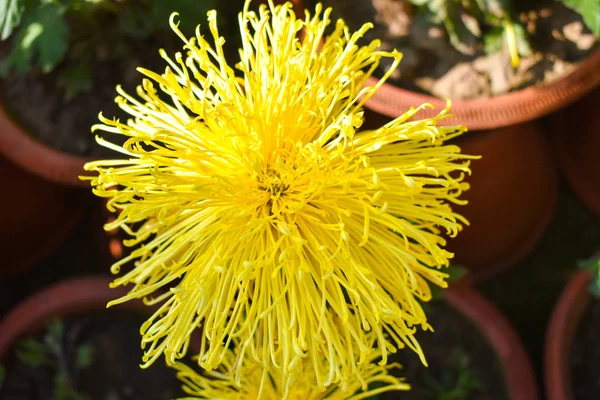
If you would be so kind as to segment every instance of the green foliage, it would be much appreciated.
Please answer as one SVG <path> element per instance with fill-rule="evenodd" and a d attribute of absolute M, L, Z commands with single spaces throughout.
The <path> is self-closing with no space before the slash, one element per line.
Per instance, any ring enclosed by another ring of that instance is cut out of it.
<path fill-rule="evenodd" d="M 31 338 L 20 341 L 17 345 L 16 352 L 18 358 L 25 364 L 33 368 L 37 368 L 51 363 L 50 358 L 49 350 L 46 345 Z"/>
<path fill-rule="evenodd" d="M 24 4 L 22 0 L 0 0 L 0 40 L 4 40 L 9 37 L 12 32 L 19 23 L 24 9 Z"/>
<path fill-rule="evenodd" d="M 565 5 L 566 6 L 574 10 L 581 15 L 584 21 L 591 31 L 595 33 L 596 35 L 600 35 L 600 0 L 562 0 Z"/>
<path fill-rule="evenodd" d="M 22 25 L 13 42 L 12 51 L 0 66 L 0 72 L 5 75 L 10 69 L 22 73 L 29 70 L 36 59 L 36 66 L 46 73 L 51 71 L 66 56 L 69 33 L 69 29 L 64 19 L 64 8 L 58 4 L 46 3 L 24 15 Z"/>
<path fill-rule="evenodd" d="M 474 393 L 483 389 L 484 385 L 472 373 L 470 367 L 470 360 L 467 354 L 460 349 L 456 349 L 453 355 L 456 362 L 455 369 L 451 370 L 443 370 L 441 379 L 437 379 L 426 372 L 423 379 L 425 384 L 430 390 L 430 395 L 428 398 L 432 400 L 469 400 Z"/>
<path fill-rule="evenodd" d="M 181 28 L 187 34 L 192 35 L 198 22 L 206 20 L 206 13 L 216 5 L 216 0 L 0 0 L 0 40 L 6 40 L 13 32 L 11 53 L 0 62 L 0 76 L 6 77 L 9 72 L 24 74 L 36 69 L 44 73 L 52 72 L 61 62 L 65 64 L 59 73 L 58 84 L 64 91 L 67 100 L 80 93 L 91 91 L 93 81 L 89 68 L 101 47 L 111 59 L 127 58 L 135 44 L 131 41 L 147 39 L 154 35 L 165 33 L 169 30 L 168 19 L 173 11 L 180 12 Z"/>
<path fill-rule="evenodd" d="M 75 362 L 75 369 L 80 370 L 90 367 L 92 363 L 93 359 L 93 348 L 89 345 L 82 345 L 77 348 Z"/>
<path fill-rule="evenodd" d="M 484 38 L 484 49 L 487 54 L 493 54 L 502 50 L 505 44 L 509 39 L 509 33 L 505 27 L 494 27 Z M 519 54 L 523 56 L 527 56 L 531 54 L 532 50 L 528 41 L 526 32 L 522 25 L 516 24 L 518 25 L 514 25 L 515 44 Z"/>
<path fill-rule="evenodd" d="M 410 0 L 414 4 L 428 9 L 434 22 L 443 24 L 447 32 L 452 45 L 458 50 L 466 54 L 473 53 L 473 43 L 477 42 L 484 33 L 495 28 L 509 29 L 513 26 L 510 16 L 512 9 L 512 0 Z M 497 36 L 498 29 L 494 30 Z"/>
<path fill-rule="evenodd" d="M 16 346 L 16 354 L 19 360 L 28 366 L 35 369 L 43 367 L 50 367 L 54 374 L 53 379 L 53 393 L 52 400 L 89 400 L 88 397 L 78 392 L 73 385 L 73 375 L 92 365 L 93 359 L 93 350 L 90 346 L 85 344 L 78 346 L 75 350 L 75 358 L 71 367 L 64 349 L 65 331 L 63 323 L 59 320 L 53 320 L 47 327 L 42 341 L 31 338 L 27 338 L 19 341 Z"/>
<path fill-rule="evenodd" d="M 593 257 L 579 262 L 579 267 L 583 269 L 589 270 L 592 274 L 588 288 L 589 292 L 595 297 L 600 298 L 600 257 Z"/>
<path fill-rule="evenodd" d="M 502 50 L 504 46 L 508 47 L 514 66 L 518 65 L 518 55 L 527 56 L 531 51 L 526 32 L 520 24 L 513 22 L 513 0 L 410 0 L 414 5 L 426 9 L 431 15 L 433 22 L 444 25 L 451 43 L 457 50 L 465 54 L 474 54 L 473 49 L 479 39 L 483 37 L 485 51 L 489 54 Z M 595 34 L 600 35 L 600 0 L 562 0 L 565 5 L 579 13 L 587 25 Z"/>

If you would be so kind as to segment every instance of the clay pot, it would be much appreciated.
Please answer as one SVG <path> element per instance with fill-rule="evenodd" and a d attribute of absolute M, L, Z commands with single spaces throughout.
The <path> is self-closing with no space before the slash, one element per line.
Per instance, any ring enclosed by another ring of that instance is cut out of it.
<path fill-rule="evenodd" d="M 0 324 L 0 359 L 6 356 L 15 340 L 23 335 L 40 329 L 52 319 L 56 317 L 64 317 L 92 310 L 104 309 L 107 302 L 126 293 L 126 288 L 109 289 L 108 285 L 110 280 L 108 277 L 89 277 L 59 283 L 30 297 L 11 311 Z M 449 304 L 474 323 L 488 340 L 497 355 L 505 375 L 508 392 L 511 400 L 537 400 L 537 392 L 530 363 L 516 334 L 508 323 L 496 308 L 470 287 L 459 285 L 446 291 L 445 297 Z M 149 310 L 139 301 L 131 301 L 118 306 L 130 309 Z"/>
<path fill-rule="evenodd" d="M 600 89 L 596 89 L 589 95 L 558 113 L 549 120 L 552 133 L 552 139 L 553 147 L 558 163 L 574 190 L 593 211 L 600 216 L 600 164 L 597 159 L 597 155 L 600 148 L 600 114 L 597 110 L 600 106 Z"/>
<path fill-rule="evenodd" d="M 483 156 L 478 160 L 474 160 L 471 165 L 472 174 L 465 179 L 472 187 L 461 196 L 470 203 L 464 206 L 453 206 L 454 210 L 467 218 L 470 223 L 454 238 L 448 238 L 447 248 L 456 255 L 452 262 L 468 267 L 471 273 L 463 279 L 471 281 L 483 280 L 515 264 L 526 256 L 534 247 L 542 236 L 554 213 L 558 196 L 556 175 L 548 147 L 538 124 L 533 121 L 499 129 L 477 132 L 468 132 L 452 142 L 461 147 L 463 153 Z M 374 129 L 389 122 L 390 118 L 365 109 L 365 129 Z"/>
<path fill-rule="evenodd" d="M 85 174 L 82 166 L 91 159 L 72 155 L 56 150 L 36 140 L 21 127 L 7 112 L 0 103 L 0 153 L 13 162 L 33 174 L 54 182 L 66 185 L 84 187 L 90 184 L 82 181 L 78 177 Z"/>
<path fill-rule="evenodd" d="M 109 289 L 110 278 L 106 277 L 91 277 L 89 278 L 81 278 L 56 284 L 29 297 L 7 314 L 0 324 L 0 360 L 8 354 L 13 343 L 21 336 L 32 333 L 43 328 L 48 322 L 57 317 L 62 318 L 91 310 L 98 310 L 105 309 L 108 302 L 126 293 L 126 289 Z M 130 302 L 120 306 L 131 309 L 140 309 L 145 306 L 140 302 Z"/>
<path fill-rule="evenodd" d="M 0 279 L 16 275 L 32 266 L 46 257 L 62 243 L 74 229 L 87 203 L 88 196 L 75 189 L 58 186 L 22 170 L 0 156 L 0 179 L 4 185 L 3 194 L 0 198 L 0 251 L 3 257 L 0 269 Z"/>
<path fill-rule="evenodd" d="M 474 272 L 469 279 L 484 279 L 518 262 L 535 246 L 551 219 L 557 199 L 556 179 L 544 140 L 538 128 L 529 122 L 567 106 L 582 97 L 600 84 L 600 51 L 596 51 L 569 75 L 543 86 L 536 86 L 492 98 L 453 101 L 452 111 L 453 117 L 444 120 L 444 124 L 464 124 L 472 131 L 483 131 L 466 135 L 457 141 L 466 153 L 483 155 L 483 159 L 473 163 L 472 189 L 464 195 L 471 202 L 467 207 L 457 209 L 471 221 L 471 225 L 449 243 L 450 250 L 456 252 L 456 261 L 467 266 Z M 431 103 L 436 107 L 420 113 L 420 118 L 432 117 L 444 107 L 445 100 L 399 88 L 387 83 L 365 104 L 367 108 L 391 118 L 397 117 L 410 108 L 425 103 Z M 594 149 L 600 148 L 600 136 L 588 134 L 585 140 L 568 140 L 580 148 L 571 152 L 571 159 L 582 160 L 564 167 L 584 171 L 572 181 L 590 205 L 600 211 L 600 164 L 592 162 Z M 586 130 L 591 133 L 595 125 L 588 121 Z M 371 77 L 366 83 L 373 86 L 378 79 Z M 580 152 L 587 152 L 585 163 Z M 590 169 L 598 172 L 590 175 Z M 591 143 L 594 138 L 596 146 Z"/>
<path fill-rule="evenodd" d="M 533 121 L 498 129 L 466 134 L 454 141 L 465 154 L 482 155 L 481 159 L 472 162 L 472 175 L 466 178 L 472 187 L 462 197 L 470 202 L 465 206 L 454 207 L 455 211 L 465 216 L 470 222 L 457 237 L 448 240 L 448 249 L 455 253 L 455 262 L 467 266 L 472 273 L 468 279 L 475 280 L 485 279 L 521 261 L 535 246 L 544 233 L 554 214 L 558 197 L 557 180 L 549 150 L 538 124 Z"/>
<path fill-rule="evenodd" d="M 584 96 L 600 84 L 600 49 L 590 56 L 572 73 L 562 78 L 545 85 L 530 87 L 503 95 L 488 98 L 453 101 L 452 110 L 453 117 L 446 120 L 447 124 L 464 124 L 471 130 L 479 130 L 501 128 L 537 119 L 565 107 Z M 397 117 L 412 107 L 427 103 L 434 105 L 435 109 L 424 110 L 421 114 L 422 118 L 432 117 L 445 106 L 446 101 L 435 97 L 406 90 L 387 83 L 366 103 L 366 107 L 389 117 Z M 378 82 L 377 78 L 371 77 L 366 84 L 371 86 Z"/>
<path fill-rule="evenodd" d="M 108 287 L 112 279 L 108 276 L 92 276 L 64 281 L 36 293 L 26 299 L 10 311 L 0 322 L 0 363 L 9 353 L 13 344 L 18 339 L 26 335 L 35 333 L 41 330 L 53 319 L 66 317 L 105 310 L 108 302 L 126 294 L 128 290 L 125 286 L 112 289 Z M 159 306 L 147 306 L 140 300 L 134 300 L 115 306 L 117 309 L 137 311 L 148 315 L 157 310 Z M 200 330 L 196 330 L 192 335 L 190 349 L 191 353 L 200 351 Z"/>
<path fill-rule="evenodd" d="M 569 283 L 562 293 L 552 314 L 546 337 L 544 360 L 544 367 L 545 389 L 549 400 L 574 400 L 570 364 L 570 350 L 580 321 L 586 310 L 591 298 L 587 288 L 590 280 L 591 275 L 589 271 L 580 271 Z"/>
<path fill-rule="evenodd" d="M 459 284 L 446 290 L 444 296 L 448 303 L 460 312 L 475 325 L 487 340 L 496 354 L 503 372 L 509 397 L 510 400 L 537 400 L 538 392 L 531 363 L 516 333 L 500 311 L 469 285 Z"/>
<path fill-rule="evenodd" d="M 471 222 L 456 238 L 449 240 L 448 248 L 455 253 L 455 261 L 469 268 L 473 272 L 464 279 L 472 281 L 485 279 L 519 262 L 534 248 L 552 218 L 557 200 L 557 181 L 549 151 L 538 125 L 532 121 L 574 101 L 600 83 L 600 50 L 590 57 L 573 73 L 546 86 L 532 87 L 505 95 L 487 99 L 466 100 L 453 102 L 452 117 L 444 120 L 444 124 L 462 124 L 467 126 L 471 132 L 456 140 L 466 154 L 481 155 L 483 159 L 472 162 L 473 175 L 466 180 L 471 183 L 471 188 L 463 197 L 470 202 L 467 206 L 455 208 Z M 382 125 L 413 107 L 426 103 L 432 103 L 436 109 L 426 109 L 418 114 L 418 118 L 434 117 L 445 105 L 447 101 L 430 96 L 412 92 L 386 83 L 366 104 L 366 129 Z M 295 0 L 293 4 L 296 15 L 303 15 L 304 0 Z M 371 76 L 367 81 L 367 85 L 375 85 L 379 80 Z"/>

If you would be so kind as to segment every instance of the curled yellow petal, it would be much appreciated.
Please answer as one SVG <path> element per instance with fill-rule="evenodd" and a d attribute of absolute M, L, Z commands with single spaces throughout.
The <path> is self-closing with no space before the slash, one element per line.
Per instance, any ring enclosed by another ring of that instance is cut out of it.
<path fill-rule="evenodd" d="M 221 365 L 217 370 L 207 371 L 194 369 L 180 362 L 171 365 L 177 372 L 177 377 L 183 383 L 182 388 L 190 396 L 178 400 L 211 399 L 232 400 L 356 400 L 372 398 L 378 394 L 391 391 L 406 391 L 410 389 L 404 378 L 399 378 L 391 374 L 389 370 L 399 371 L 400 365 L 394 364 L 382 366 L 374 362 L 381 353 L 373 349 L 368 363 L 361 366 L 353 377 L 343 386 L 331 386 L 325 389 L 314 386 L 314 378 L 311 374 L 312 370 L 305 365 L 301 365 L 298 371 L 307 373 L 299 373 L 288 377 L 285 384 L 280 368 L 267 371 L 255 362 L 246 359 L 242 368 L 242 378 L 240 382 L 236 382 L 229 373 L 239 361 L 233 351 L 227 352 Z"/>
<path fill-rule="evenodd" d="M 133 238 L 125 243 L 137 249 L 111 268 L 117 274 L 127 263 L 133 266 L 114 280 L 113 286 L 132 285 L 130 293 L 113 304 L 144 296 L 149 303 L 157 292 L 163 305 L 141 328 L 145 367 L 164 355 L 171 365 L 186 353 L 193 329 L 203 329 L 197 363 L 206 370 L 217 370 L 225 362 L 232 339 L 239 342 L 238 361 L 231 372 L 238 383 L 243 377 L 242 365 L 247 358 L 256 361 L 268 373 L 277 369 L 284 380 L 296 374 L 300 364 L 309 369 L 318 389 L 345 384 L 367 361 L 373 346 L 381 349 L 382 365 L 387 362 L 387 352 L 408 346 L 426 361 L 413 333 L 429 327 L 420 302 L 430 300 L 429 281 L 444 287 L 446 275 L 442 270 L 451 256 L 440 233 L 457 234 L 465 220 L 450 208 L 468 187 L 462 177 L 469 172 L 469 158 L 446 142 L 465 131 L 463 127 L 438 126 L 451 105 L 434 118 L 418 120 L 419 106 L 376 130 L 360 130 L 363 120 L 362 103 L 379 87 L 364 87 L 365 81 L 384 56 L 400 60 L 400 54 L 379 51 L 377 41 L 362 47 L 356 44 L 368 27 L 352 34 L 341 20 L 326 37 L 330 12 L 317 6 L 314 14 L 298 20 L 289 5 L 261 7 L 257 13 L 249 9 L 249 1 L 239 18 L 243 46 L 235 70 L 226 62 L 213 13 L 208 20 L 212 44 L 198 31 L 196 37 L 186 38 L 179 31 L 173 15 L 171 25 L 185 43 L 185 53 L 167 59 L 168 67 L 161 75 L 141 69 L 146 78 L 133 97 L 119 90 L 118 105 L 132 117 L 125 123 L 104 118 L 94 129 L 108 133 L 99 143 L 107 145 L 109 135 L 120 134 L 127 138 L 121 149 L 128 159 L 96 161 L 85 166 L 99 175 L 90 180 L 96 194 L 110 199 L 108 205 L 120 214 L 106 229 L 121 228 Z"/>

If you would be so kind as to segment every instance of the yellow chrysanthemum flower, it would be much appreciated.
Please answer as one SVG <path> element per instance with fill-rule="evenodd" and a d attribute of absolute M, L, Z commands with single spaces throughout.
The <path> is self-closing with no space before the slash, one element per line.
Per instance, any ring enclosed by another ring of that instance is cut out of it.
<path fill-rule="evenodd" d="M 413 120 L 423 106 L 413 109 L 377 130 L 358 131 L 363 121 L 362 105 L 384 81 L 373 87 L 362 87 L 382 57 L 393 57 L 395 69 L 402 56 L 378 50 L 378 41 L 362 47 L 356 44 L 370 25 L 352 34 L 341 20 L 327 37 L 330 11 L 317 7 L 314 16 L 296 19 L 290 5 L 261 7 L 258 14 L 250 10 L 248 1 L 239 19 L 243 46 L 236 72 L 225 60 L 214 11 L 208 14 L 213 46 L 197 31 L 195 39 L 182 36 L 172 15 L 171 26 L 185 43 L 186 55 L 176 54 L 174 62 L 162 52 L 170 67 L 161 75 L 140 68 L 147 77 L 137 91 L 138 100 L 119 89 L 118 105 L 133 117 L 126 124 L 99 116 L 103 123 L 92 128 L 129 137 L 122 147 L 98 137 L 98 142 L 129 157 L 88 163 L 85 169 L 99 173 L 91 182 L 97 195 L 109 198 L 108 208 L 120 214 L 106 229 L 120 228 L 134 238 L 124 243 L 137 249 L 111 267 L 115 275 L 124 264 L 134 261 L 134 268 L 114 280 L 113 286 L 133 285 L 128 295 L 110 304 L 141 298 L 163 305 L 142 327 L 145 367 L 164 354 L 169 365 L 187 353 L 191 332 L 199 326 L 203 331 L 198 360 L 200 366 L 209 371 L 221 366 L 233 337 L 240 341 L 235 381 L 240 382 L 242 361 L 249 356 L 268 370 L 280 367 L 282 377 L 290 376 L 300 364 L 312 365 L 316 388 L 343 383 L 366 362 L 372 345 L 366 333 L 374 333 L 385 365 L 388 351 L 407 346 L 425 358 L 413 335 L 417 327 L 429 328 L 419 301 L 430 299 L 429 281 L 443 287 L 449 257 L 440 229 L 455 236 L 464 220 L 449 207 L 468 186 L 462 179 L 472 157 L 461 155 L 458 147 L 444 143 L 462 133 L 465 128 L 436 126 L 447 115 L 448 107 L 433 119 Z"/>
<path fill-rule="evenodd" d="M 397 378 L 387 372 L 393 368 L 400 368 L 399 364 L 393 364 L 382 366 L 372 362 L 376 360 L 381 353 L 374 349 L 370 362 L 363 365 L 358 372 L 345 386 L 331 386 L 325 390 L 314 387 L 314 376 L 310 376 L 311 369 L 307 370 L 310 374 L 302 376 L 286 387 L 281 385 L 282 380 L 281 369 L 275 369 L 269 373 L 256 362 L 246 360 L 242 370 L 242 376 L 241 385 L 237 385 L 228 372 L 235 368 L 236 360 L 236 354 L 232 351 L 227 352 L 222 364 L 217 370 L 199 373 L 186 365 L 178 362 L 172 365 L 178 371 L 177 376 L 183 383 L 183 390 L 192 397 L 183 397 L 178 400 L 212 399 L 217 400 L 316 400 L 324 399 L 331 400 L 356 400 L 370 398 L 384 392 L 409 390 L 410 386 L 404 382 L 404 378 Z"/>

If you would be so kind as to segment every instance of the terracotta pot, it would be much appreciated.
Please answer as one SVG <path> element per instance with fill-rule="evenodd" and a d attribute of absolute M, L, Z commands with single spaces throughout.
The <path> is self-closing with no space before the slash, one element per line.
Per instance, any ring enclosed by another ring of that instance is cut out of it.
<path fill-rule="evenodd" d="M 472 162 L 472 175 L 466 178 L 471 186 L 463 197 L 470 202 L 465 206 L 456 206 L 455 210 L 465 216 L 470 222 L 457 237 L 448 240 L 448 249 L 455 253 L 455 262 L 467 266 L 473 272 L 468 279 L 476 280 L 485 279 L 521 261 L 535 246 L 543 235 L 554 214 L 558 197 L 557 180 L 549 150 L 538 124 L 533 122 L 492 130 L 466 134 L 455 141 L 462 149 L 465 154 L 482 155 L 481 159 Z"/>
<path fill-rule="evenodd" d="M 589 95 L 553 116 L 549 121 L 552 132 L 554 152 L 561 168 L 573 188 L 582 199 L 596 214 L 600 215 L 600 163 L 597 159 L 597 155 L 600 148 L 600 114 L 598 110 L 600 106 L 600 89 L 596 89 Z"/>
<path fill-rule="evenodd" d="M 491 129 L 509 126 L 537 119 L 552 112 L 567 106 L 582 97 L 600 84 L 600 50 L 590 56 L 574 71 L 570 74 L 546 85 L 534 86 L 506 94 L 489 98 L 453 101 L 452 112 L 455 116 L 446 120 L 447 124 L 464 124 L 471 130 Z M 436 109 L 423 110 L 422 118 L 433 116 L 445 106 L 445 100 L 403 89 L 387 83 L 366 103 L 366 107 L 390 117 L 397 117 L 410 108 L 425 103 L 432 103 Z M 367 85 L 373 85 L 379 80 L 372 77 L 367 81 Z"/>
<path fill-rule="evenodd" d="M 72 315 L 92 310 L 101 310 L 106 308 L 106 303 L 127 292 L 123 288 L 115 289 L 109 289 L 110 278 L 106 277 L 92 277 L 71 280 L 56 284 L 29 297 L 7 314 L 0 324 L 0 360 L 7 355 L 16 339 L 26 334 L 30 334 L 41 329 L 55 317 L 63 318 Z M 140 302 L 130 302 L 120 306 L 130 309 L 140 309 L 145 306 Z"/>
<path fill-rule="evenodd" d="M 110 280 L 108 277 L 90 277 L 59 283 L 30 297 L 11 311 L 0 324 L 0 359 L 6 356 L 15 340 L 25 334 L 32 333 L 40 329 L 53 318 L 83 313 L 87 311 L 104 309 L 107 302 L 126 293 L 126 288 L 109 289 L 108 285 Z M 488 302 L 472 288 L 460 285 L 446 291 L 446 298 L 450 305 L 457 309 L 476 325 L 487 339 L 497 355 L 505 375 L 508 392 L 511 400 L 537 400 L 537 392 L 530 363 L 517 336 L 502 315 Z M 141 301 L 125 303 L 117 307 L 128 309 L 149 310 Z"/>
<path fill-rule="evenodd" d="M 485 337 L 496 354 L 504 374 L 509 400 L 536 400 L 538 396 L 538 391 L 531 363 L 523 347 L 517 334 L 499 310 L 474 289 L 468 285 L 458 284 L 446 290 L 444 295 L 449 304 L 460 312 L 476 326 Z"/>
<path fill-rule="evenodd" d="M 570 75 L 545 86 L 528 88 L 517 92 L 492 98 L 453 102 L 452 113 L 456 116 L 444 120 L 445 124 L 465 124 L 472 131 L 455 141 L 466 154 L 483 155 L 482 159 L 473 162 L 473 175 L 467 179 L 471 184 L 471 188 L 464 196 L 470 203 L 464 207 L 456 207 L 457 211 L 469 219 L 470 223 L 456 238 L 449 240 L 448 249 L 456 253 L 455 261 L 468 267 L 472 272 L 465 280 L 473 281 L 487 278 L 519 262 L 535 247 L 551 220 L 554 213 L 558 197 L 556 175 L 547 145 L 538 125 L 531 121 L 567 104 L 584 95 L 592 86 L 600 83 L 600 50 L 586 60 L 580 68 Z M 385 83 L 367 103 L 365 129 L 377 127 L 402 114 L 410 108 L 425 103 L 432 103 L 437 108 L 423 110 L 418 117 L 425 118 L 434 116 L 446 105 L 445 100 L 415 93 Z M 303 15 L 304 0 L 293 0 L 296 15 Z M 366 85 L 374 85 L 379 80 L 371 76 Z"/>
<path fill-rule="evenodd" d="M 89 198 L 87 194 L 75 189 L 58 186 L 22 170 L 0 156 L 0 179 L 4 185 L 3 194 L 0 198 L 0 251 L 3 255 L 2 265 L 0 269 L 0 279 L 16 275 L 42 260 L 60 245 L 73 230 L 80 218 Z"/>
<path fill-rule="evenodd" d="M 552 314 L 546 337 L 544 360 L 545 389 L 549 400 L 576 400 L 573 393 L 570 362 L 570 352 L 579 323 L 587 308 L 591 298 L 587 288 L 591 275 L 588 271 L 580 271 L 569 283 L 562 293 Z"/>
<path fill-rule="evenodd" d="M 65 185 L 84 187 L 90 183 L 80 181 L 78 177 L 85 174 L 82 166 L 91 159 L 72 155 L 56 150 L 36 140 L 21 127 L 7 112 L 0 103 L 0 153 L 29 172 L 48 180 Z"/>
<path fill-rule="evenodd" d="M 453 262 L 468 267 L 471 272 L 464 280 L 475 281 L 485 279 L 515 264 L 526 256 L 534 247 L 542 236 L 554 213 L 558 196 L 556 176 L 547 144 L 537 123 L 531 122 L 498 129 L 474 133 L 468 132 L 454 141 L 465 154 L 482 155 L 481 159 L 472 161 L 472 175 L 465 178 L 472 187 L 461 197 L 469 201 L 467 205 L 453 207 L 455 211 L 465 216 L 470 222 L 456 238 L 448 238 L 447 248 L 456 254 Z M 373 129 L 389 122 L 390 118 L 366 109 L 365 129 Z"/>
<path fill-rule="evenodd" d="M 29 297 L 9 312 L 0 323 L 0 360 L 7 355 L 16 339 L 26 334 L 30 334 L 40 330 L 54 318 L 63 318 L 92 311 L 100 311 L 106 309 L 107 302 L 127 294 L 127 288 L 121 287 L 110 290 L 109 285 L 112 279 L 108 276 L 93 276 L 84 278 L 79 278 L 58 283 Z M 136 310 L 147 314 L 157 309 L 157 306 L 150 307 L 143 304 L 141 300 L 127 302 L 116 306 L 117 309 Z M 196 330 L 192 347 L 193 351 L 199 350 L 199 338 Z"/>

